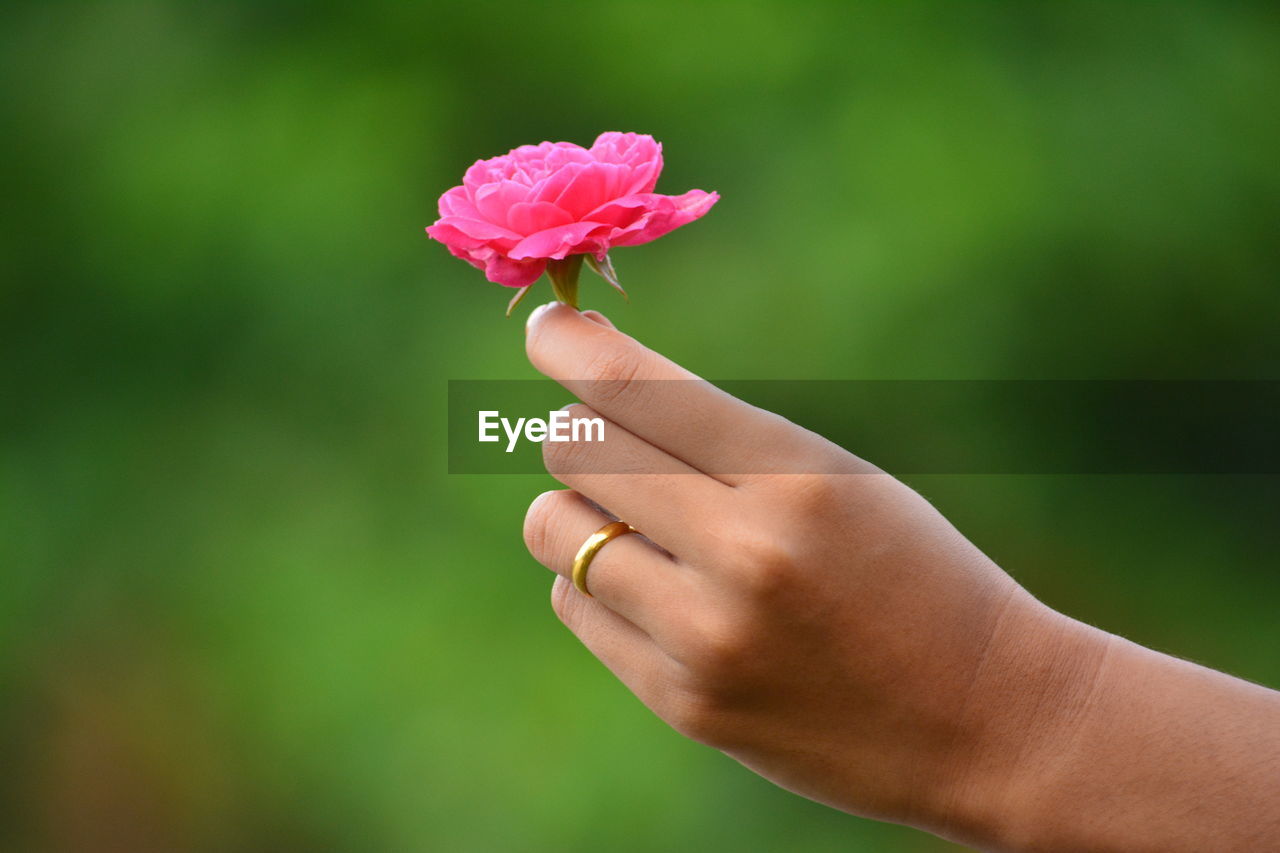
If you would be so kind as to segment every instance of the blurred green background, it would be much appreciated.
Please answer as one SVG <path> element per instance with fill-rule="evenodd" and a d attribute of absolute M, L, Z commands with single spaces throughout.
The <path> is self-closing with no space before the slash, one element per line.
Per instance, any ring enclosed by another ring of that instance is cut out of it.
<path fill-rule="evenodd" d="M 548 477 L 447 476 L 443 437 L 446 379 L 529 377 L 519 319 L 501 316 L 509 294 L 424 237 L 438 198 L 474 159 L 547 138 L 589 143 L 602 129 L 649 131 L 665 143 L 668 165 L 658 190 L 716 189 L 724 199 L 704 220 L 651 246 L 616 253 L 630 305 L 588 276 L 583 297 L 629 332 L 705 376 L 727 378 L 1280 378 L 1280 109 L 1280 10 L 1273 4 L 716 3 L 387 3 L 9 3 L 0 15 L 0 171 L 4 176 L 0 306 L 0 850 L 940 850 L 950 846 L 912 830 L 855 819 L 791 796 L 665 728 L 580 647 L 547 607 L 550 576 L 524 552 L 519 522 Z M 1050 605 L 1133 639 L 1271 685 L 1280 684 L 1277 477 L 914 477 L 912 481 L 972 538 Z"/>

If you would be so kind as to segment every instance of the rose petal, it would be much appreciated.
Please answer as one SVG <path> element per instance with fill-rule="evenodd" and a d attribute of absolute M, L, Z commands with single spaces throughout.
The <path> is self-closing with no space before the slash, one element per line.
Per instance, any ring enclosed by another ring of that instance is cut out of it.
<path fill-rule="evenodd" d="M 532 234 L 522 240 L 507 253 L 512 259 L 542 258 L 562 259 L 568 255 L 590 252 L 594 253 L 606 248 L 599 238 L 611 229 L 607 224 L 585 221 L 572 223 Z"/>
<path fill-rule="evenodd" d="M 485 275 L 488 280 L 508 287 L 520 288 L 532 285 L 544 272 L 547 262 L 542 259 L 526 261 L 516 261 L 495 253 L 488 261 L 485 268 Z"/>
<path fill-rule="evenodd" d="M 485 260 L 476 256 L 476 253 L 470 250 L 451 245 L 446 244 L 447 250 L 456 257 L 463 259 L 473 266 L 478 268 L 484 270 L 486 266 Z M 486 258 L 492 254 L 492 250 L 482 250 L 490 254 L 485 255 Z"/>
<path fill-rule="evenodd" d="M 460 249 L 450 246 L 449 252 L 484 271 L 488 280 L 510 287 L 526 287 L 535 282 L 545 269 L 546 263 L 543 259 L 524 261 L 514 261 L 490 248 L 483 247 L 472 250 Z"/>
<path fill-rule="evenodd" d="M 506 172 L 504 165 L 507 155 L 503 155 L 485 160 L 478 160 L 465 172 L 462 185 L 473 194 L 484 185 L 498 182 L 504 179 Z"/>
<path fill-rule="evenodd" d="M 543 143 L 547 146 L 541 165 L 544 170 L 544 174 L 549 174 L 572 163 L 587 164 L 594 162 L 594 157 L 585 149 L 573 143 L 559 142 L 561 143 Z"/>
<path fill-rule="evenodd" d="M 558 206 L 549 202 L 528 203 L 522 202 L 511 206 L 507 214 L 507 220 L 512 231 L 522 235 L 529 235 L 573 222 L 573 217 Z"/>
<path fill-rule="evenodd" d="M 570 163 L 543 178 L 533 186 L 528 200 L 532 202 L 537 201 L 554 202 L 578 173 L 586 165 L 577 163 Z"/>
<path fill-rule="evenodd" d="M 485 220 L 504 226 L 508 225 L 507 214 L 512 205 L 527 200 L 530 188 L 518 182 L 505 179 L 497 183 L 486 184 L 475 191 L 474 196 L 475 206 Z"/>
<path fill-rule="evenodd" d="M 627 168 L 612 164 L 591 163 L 581 168 L 555 200 L 555 204 L 569 213 L 574 220 L 582 219 L 592 210 L 596 208 L 613 196 L 610 188 L 617 187 L 620 169 Z"/>
<path fill-rule="evenodd" d="M 606 242 L 611 246 L 632 246 L 649 242 L 701 217 L 719 200 L 718 194 L 694 189 L 680 196 L 651 195 L 646 198 L 661 199 L 655 206 L 649 208 L 634 222 L 622 228 L 616 228 L 607 235 Z"/>
<path fill-rule="evenodd" d="M 616 227 L 623 227 L 632 223 L 644 213 L 656 209 L 663 204 L 662 200 L 669 197 L 653 194 L 634 194 L 624 197 L 608 201 L 587 214 L 584 219 L 592 221 L 607 223 Z"/>
<path fill-rule="evenodd" d="M 447 245 L 471 248 L 490 243 L 504 244 L 509 247 L 522 239 L 522 235 L 488 222 L 457 217 L 445 217 L 425 229 L 429 236 Z"/>
<path fill-rule="evenodd" d="M 482 219 L 471 200 L 470 193 L 464 185 L 451 188 L 439 198 L 439 212 L 441 217 L 456 216 L 472 219 Z"/>
<path fill-rule="evenodd" d="M 601 162 L 625 163 L 635 165 L 649 161 L 660 155 L 661 147 L 652 136 L 645 134 L 613 132 L 604 132 L 597 137 L 590 150 L 595 159 Z"/>
<path fill-rule="evenodd" d="M 653 191 L 663 166 L 662 145 L 646 134 L 608 132 L 600 135 L 590 150 L 598 161 L 624 164 L 630 168 L 631 180 L 619 188 L 617 195 L 628 195 L 638 193 L 649 193 Z"/>
<path fill-rule="evenodd" d="M 655 158 L 633 166 L 630 181 L 621 191 L 625 194 L 647 194 L 653 192 L 663 167 L 663 160 L 660 151 Z"/>

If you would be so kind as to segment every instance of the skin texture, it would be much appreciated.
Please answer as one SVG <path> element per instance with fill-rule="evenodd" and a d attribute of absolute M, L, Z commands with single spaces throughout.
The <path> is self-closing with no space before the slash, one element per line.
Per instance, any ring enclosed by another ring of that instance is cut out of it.
<path fill-rule="evenodd" d="M 547 469 L 569 489 L 542 494 L 530 505 L 523 532 L 532 556 L 553 571 L 552 605 L 559 618 L 645 704 L 680 733 L 723 751 L 784 788 L 854 814 L 913 825 L 957 841 L 1000 850 L 1258 850 L 1280 839 L 1280 694 L 1141 647 L 1056 613 L 1030 596 L 912 489 L 806 429 L 732 398 L 616 330 L 603 316 L 552 303 L 531 314 L 526 345 L 532 363 L 579 398 L 574 415 L 606 418 L 604 443 L 544 443 Z M 578 545 L 616 516 L 643 532 L 609 541 L 590 566 L 587 597 L 567 580 Z"/>

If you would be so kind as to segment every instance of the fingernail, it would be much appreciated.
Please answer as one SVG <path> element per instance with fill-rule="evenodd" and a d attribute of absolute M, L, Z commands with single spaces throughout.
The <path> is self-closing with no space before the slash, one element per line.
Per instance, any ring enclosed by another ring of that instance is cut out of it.
<path fill-rule="evenodd" d="M 599 324 L 611 329 L 616 329 L 613 323 L 604 315 L 598 311 L 594 310 L 582 311 L 583 316 Z"/>
<path fill-rule="evenodd" d="M 537 318 L 546 312 L 550 308 L 557 303 L 553 301 L 540 305 L 530 312 L 526 320 L 526 329 L 530 328 L 535 322 Z"/>

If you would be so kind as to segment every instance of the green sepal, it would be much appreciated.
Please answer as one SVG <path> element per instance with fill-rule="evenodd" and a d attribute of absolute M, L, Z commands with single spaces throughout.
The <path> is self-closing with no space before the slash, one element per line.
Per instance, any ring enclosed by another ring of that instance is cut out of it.
<path fill-rule="evenodd" d="M 521 288 L 511 299 L 506 310 L 506 316 L 510 317 L 512 313 L 532 288 L 532 284 Z"/>
<path fill-rule="evenodd" d="M 624 300 L 629 301 L 629 297 L 618 281 L 616 271 L 612 264 L 610 257 L 606 254 L 603 261 L 599 261 L 592 255 L 588 254 L 584 257 L 591 269 L 603 278 L 624 297 Z"/>
<path fill-rule="evenodd" d="M 554 294 L 558 300 L 579 310 L 578 298 L 579 282 L 579 276 L 584 255 L 571 255 L 563 259 L 552 259 L 548 261 L 546 271 L 551 281 Z"/>

